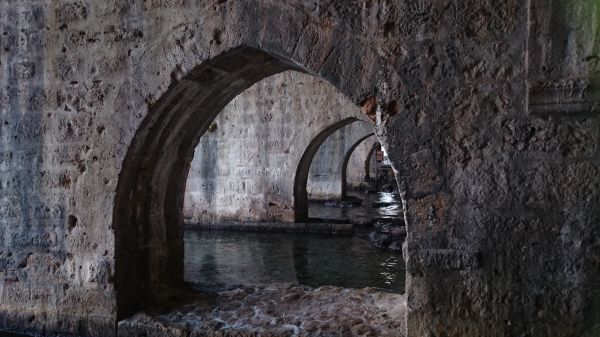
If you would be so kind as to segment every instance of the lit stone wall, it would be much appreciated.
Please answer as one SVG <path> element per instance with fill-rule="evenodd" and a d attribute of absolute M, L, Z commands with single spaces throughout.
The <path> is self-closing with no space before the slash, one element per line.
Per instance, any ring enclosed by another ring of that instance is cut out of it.
<path fill-rule="evenodd" d="M 374 130 L 373 126 L 369 123 L 363 122 L 356 122 L 343 127 L 332 134 L 320 147 L 314 158 L 310 168 L 307 189 L 309 199 L 314 200 L 339 200 L 345 197 L 346 189 L 345 183 L 347 170 L 345 170 L 344 162 L 360 142 L 373 134 Z M 364 164 L 353 168 L 354 169 L 364 172 Z"/>
<path fill-rule="evenodd" d="M 267 78 L 251 87 L 229 103 L 202 137 L 196 150 L 187 182 L 184 211 L 187 223 L 194 224 L 200 223 L 209 224 L 225 221 L 294 221 L 294 180 L 301 157 L 312 140 L 327 127 L 347 118 L 364 118 L 359 108 L 329 83 L 310 75 L 290 71 Z M 331 172 L 324 180 L 322 184 L 341 184 L 341 174 L 340 168 L 327 162 L 323 170 Z M 338 160 L 343 160 L 344 152 L 334 153 Z M 373 133 L 372 124 L 358 121 L 354 123 L 366 124 Z M 335 133 L 329 137 L 339 142 Z M 328 140 L 322 146 L 327 147 Z"/>

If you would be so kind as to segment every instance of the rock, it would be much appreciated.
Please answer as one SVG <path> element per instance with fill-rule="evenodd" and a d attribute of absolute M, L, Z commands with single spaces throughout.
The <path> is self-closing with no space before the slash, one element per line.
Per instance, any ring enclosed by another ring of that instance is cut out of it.
<path fill-rule="evenodd" d="M 126 337 L 143 335 L 148 337 L 169 336 L 175 337 L 192 336 L 213 337 L 234 336 L 277 337 L 281 336 L 314 337 L 328 336 L 351 337 L 365 336 L 398 337 L 404 336 L 405 296 L 379 291 L 372 288 L 354 289 L 326 286 L 315 289 L 307 287 L 288 284 L 271 284 L 254 287 L 243 287 L 227 292 L 218 293 L 212 307 L 191 303 L 166 312 L 160 311 L 140 313 L 119 323 L 119 337 Z M 232 296 L 237 299 L 232 302 Z"/>
<path fill-rule="evenodd" d="M 393 227 L 385 225 L 376 231 L 369 233 L 369 239 L 373 245 L 379 248 L 392 250 L 397 251 L 402 251 L 402 245 L 406 236 L 406 227 Z"/>

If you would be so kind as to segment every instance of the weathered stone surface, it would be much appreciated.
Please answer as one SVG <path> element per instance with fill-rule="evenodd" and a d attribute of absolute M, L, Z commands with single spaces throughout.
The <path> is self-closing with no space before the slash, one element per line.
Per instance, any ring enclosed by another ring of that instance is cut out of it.
<path fill-rule="evenodd" d="M 148 337 L 171 336 L 177 337 L 192 336 L 218 336 L 289 337 L 293 336 L 304 337 L 329 336 L 333 337 L 376 336 L 404 337 L 405 323 L 404 295 L 386 293 L 369 288 L 361 289 L 346 289 L 328 286 L 314 289 L 286 284 L 275 284 L 234 289 L 213 294 L 200 295 L 195 298 L 186 300 L 185 305 L 179 309 L 171 311 L 140 313 L 119 323 L 118 336 L 126 337 L 143 335 Z"/>
<path fill-rule="evenodd" d="M 203 223 L 191 224 L 187 226 L 188 228 L 224 230 L 237 231 L 266 232 L 300 233 L 344 235 L 351 235 L 354 231 L 354 224 L 326 223 L 294 223 L 272 222 L 237 222 L 225 221 L 227 222 L 209 223 Z"/>
<path fill-rule="evenodd" d="M 503 133 L 503 149 L 508 152 L 516 153 L 520 156 L 527 156 L 536 157 L 541 155 L 563 159 L 589 158 L 595 156 L 598 151 L 597 147 L 600 140 L 600 130 L 597 119 L 581 117 L 579 118 L 566 118 L 558 120 L 553 118 L 543 119 L 529 119 L 507 120 L 502 123 Z"/>
<path fill-rule="evenodd" d="M 547 116 L 566 114 L 597 113 L 600 109 L 598 102 L 600 97 L 600 80 L 597 78 L 580 78 L 578 79 L 571 79 L 532 83 L 529 93 L 529 104 L 531 113 Z"/>

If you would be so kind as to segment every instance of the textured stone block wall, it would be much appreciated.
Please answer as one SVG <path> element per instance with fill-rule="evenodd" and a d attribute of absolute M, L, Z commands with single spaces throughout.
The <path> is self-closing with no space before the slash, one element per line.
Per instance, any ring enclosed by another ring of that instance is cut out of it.
<path fill-rule="evenodd" d="M 125 80 L 122 72 L 126 67 L 126 44 L 140 38 L 134 37 L 127 43 L 117 36 L 126 34 L 86 22 L 94 15 L 92 2 L 3 1 L 0 5 L 0 326 L 24 330 L 65 332 L 114 331 L 115 304 L 113 276 L 114 248 L 111 200 L 100 197 L 114 192 L 119 170 L 114 158 L 125 151 L 114 146 L 109 139 L 118 136 L 109 132 L 111 123 L 121 123 L 109 114 L 106 103 L 114 98 L 116 87 Z"/>
<path fill-rule="evenodd" d="M 267 78 L 256 84 L 229 103 L 216 119 L 207 133 L 203 135 L 196 150 L 187 182 L 184 211 L 186 222 L 208 224 L 223 221 L 274 221 L 293 222 L 295 218 L 294 207 L 294 179 L 301 158 L 308 146 L 318 134 L 328 127 L 347 118 L 364 118 L 360 109 L 329 83 L 310 75 L 290 71 Z M 341 184 L 342 178 L 340 168 L 324 166 L 324 171 L 331 170 L 331 174 L 324 178 L 323 183 Z M 370 133 L 374 131 L 372 124 L 357 121 L 356 123 L 366 124 Z M 339 157 L 338 162 L 342 162 L 345 152 L 331 154 Z M 327 140 L 322 146 L 330 144 Z"/>

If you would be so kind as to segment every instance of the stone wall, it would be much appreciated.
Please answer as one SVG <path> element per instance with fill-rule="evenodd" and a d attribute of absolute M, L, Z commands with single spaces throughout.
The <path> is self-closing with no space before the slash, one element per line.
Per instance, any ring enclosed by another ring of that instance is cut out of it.
<path fill-rule="evenodd" d="M 329 83 L 310 75 L 290 71 L 264 79 L 245 91 L 228 104 L 215 120 L 208 132 L 202 136 L 195 152 L 187 182 L 184 209 L 184 214 L 187 223 L 195 224 L 199 223 L 210 224 L 225 221 L 274 221 L 293 222 L 295 218 L 294 201 L 294 179 L 301 158 L 308 146 L 319 133 L 328 127 L 348 118 L 363 118 L 359 108 L 340 93 Z M 342 182 L 339 170 L 328 177 L 338 183 Z M 369 132 L 374 132 L 371 124 Z"/>
<path fill-rule="evenodd" d="M 348 189 L 359 189 L 363 183 L 367 181 L 367 177 L 375 177 L 376 173 L 376 159 L 374 154 L 372 151 L 376 143 L 379 143 L 375 135 L 366 139 L 357 146 L 350 156 L 347 166 L 346 175 L 346 183 Z"/>
<path fill-rule="evenodd" d="M 457 40 L 448 36 L 430 48 L 431 54 L 418 64 L 431 66 L 432 78 L 439 78 L 432 91 L 418 97 L 410 107 L 389 121 L 388 128 L 396 134 L 388 138 L 386 147 L 399 174 L 405 200 L 408 206 L 409 308 L 409 336 L 433 335 L 556 336 L 596 336 L 599 332 L 599 273 L 588 268 L 599 260 L 600 246 L 597 239 L 600 190 L 596 176 L 599 172 L 598 86 L 594 84 L 597 73 L 593 66 L 598 54 L 600 4 L 596 1 L 534 1 L 464 2 L 454 8 L 461 18 L 455 22 Z M 442 318 L 449 311 L 441 308 L 459 308 L 464 313 Z M 423 35 L 432 36 L 441 29 L 432 25 Z M 475 322 L 495 322 L 493 330 Z M 446 125 L 444 114 L 452 114 L 453 120 Z M 420 143 L 419 151 L 404 149 Z M 436 111 L 420 109 L 429 103 Z M 397 143 L 389 138 L 399 139 L 403 133 L 405 141 Z M 413 182 L 403 189 L 403 180 Z M 424 58 L 416 54 L 414 60 Z M 455 74 L 461 83 L 457 86 Z"/>
<path fill-rule="evenodd" d="M 357 145 L 367 137 L 373 134 L 374 130 L 372 124 L 365 122 L 356 122 L 341 128 L 335 132 L 321 145 L 312 162 L 309 173 L 309 177 L 307 185 L 308 198 L 312 200 L 339 200 L 345 197 L 346 187 L 346 171 L 347 161 Z M 362 168 L 364 173 L 364 165 L 358 169 Z"/>
<path fill-rule="evenodd" d="M 378 134 L 396 170 L 407 222 L 407 336 L 598 336 L 600 309 L 598 262 L 600 258 L 600 172 L 598 110 L 598 1 L 518 0 L 279 1 L 263 0 L 152 1 L 25 0 L 0 2 L 0 188 L 0 328 L 104 336 L 115 333 L 116 320 L 165 297 L 183 280 L 182 208 L 187 174 L 198 140 L 230 100 L 261 79 L 287 69 L 313 73 L 329 81 L 371 117 L 379 117 Z"/>

